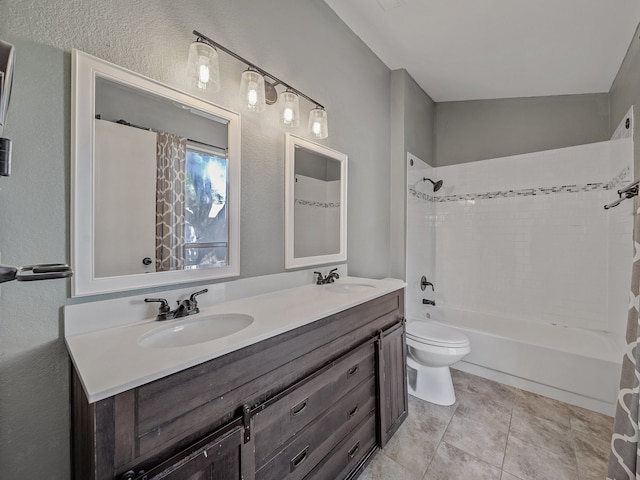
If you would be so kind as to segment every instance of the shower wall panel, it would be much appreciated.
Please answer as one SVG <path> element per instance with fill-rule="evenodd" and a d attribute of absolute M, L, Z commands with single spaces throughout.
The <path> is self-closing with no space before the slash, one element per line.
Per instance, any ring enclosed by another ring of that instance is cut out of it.
<path fill-rule="evenodd" d="M 437 193 L 431 192 L 427 184 L 411 192 L 411 170 L 408 174 L 409 195 L 408 274 L 411 265 L 424 263 L 424 241 L 434 244 L 436 289 L 435 301 L 441 304 L 535 322 L 604 331 L 621 331 L 626 319 L 627 297 L 632 251 L 632 202 L 628 201 L 609 211 L 602 207 L 617 198 L 616 189 L 632 181 L 632 139 L 612 141 L 431 169 L 432 179 L 444 179 L 444 187 Z M 422 316 L 430 310 L 407 297 L 407 310 Z M 411 227 L 411 222 L 418 222 L 419 227 Z"/>

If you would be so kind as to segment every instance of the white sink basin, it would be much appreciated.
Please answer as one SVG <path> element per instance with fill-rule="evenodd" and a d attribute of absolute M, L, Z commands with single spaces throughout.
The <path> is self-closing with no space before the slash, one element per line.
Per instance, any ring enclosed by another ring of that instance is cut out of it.
<path fill-rule="evenodd" d="M 327 291 L 335 293 L 355 293 L 377 288 L 373 285 L 364 283 L 358 283 L 346 282 L 344 283 L 337 283 L 331 284 L 327 287 Z"/>
<path fill-rule="evenodd" d="M 254 321 L 254 317 L 243 314 L 219 314 L 187 318 L 176 321 L 169 321 L 170 323 L 157 328 L 141 336 L 138 340 L 138 344 L 143 347 L 160 348 L 188 346 L 206 342 L 233 334 L 251 325 Z"/>

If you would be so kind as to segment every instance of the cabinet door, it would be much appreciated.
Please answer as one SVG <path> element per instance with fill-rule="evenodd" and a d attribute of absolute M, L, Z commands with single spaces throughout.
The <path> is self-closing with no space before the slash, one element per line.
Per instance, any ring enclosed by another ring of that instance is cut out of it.
<path fill-rule="evenodd" d="M 406 418 L 408 414 L 408 401 L 406 359 L 405 325 L 404 320 L 380 333 L 378 349 L 380 429 L 380 443 L 383 448 L 388 441 Z"/>
<path fill-rule="evenodd" d="M 195 445 L 147 472 L 140 472 L 134 480 L 237 480 L 253 478 L 252 466 L 253 462 L 252 450 L 254 445 L 244 443 L 244 429 L 241 425 L 230 428 L 222 429 Z M 134 478 L 126 476 L 122 478 Z"/>

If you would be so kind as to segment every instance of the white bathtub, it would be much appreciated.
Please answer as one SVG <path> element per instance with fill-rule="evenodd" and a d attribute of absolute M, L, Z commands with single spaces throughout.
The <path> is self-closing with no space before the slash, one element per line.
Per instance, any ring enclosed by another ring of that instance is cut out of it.
<path fill-rule="evenodd" d="M 430 320 L 459 329 L 467 335 L 471 342 L 471 354 L 453 367 L 464 371 L 610 415 L 614 414 L 622 360 L 625 348 L 624 336 L 609 333 L 508 319 L 471 311 L 439 306 L 429 310 Z M 427 319 L 409 316 L 408 321 Z"/>

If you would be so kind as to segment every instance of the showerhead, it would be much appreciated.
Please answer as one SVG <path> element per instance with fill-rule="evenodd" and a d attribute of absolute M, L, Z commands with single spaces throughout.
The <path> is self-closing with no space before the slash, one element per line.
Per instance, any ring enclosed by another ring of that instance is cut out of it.
<path fill-rule="evenodd" d="M 441 180 L 435 182 L 429 178 L 425 177 L 424 176 L 423 181 L 428 181 L 432 183 L 433 185 L 433 191 L 436 192 L 442 187 L 443 183 L 443 181 Z"/>

